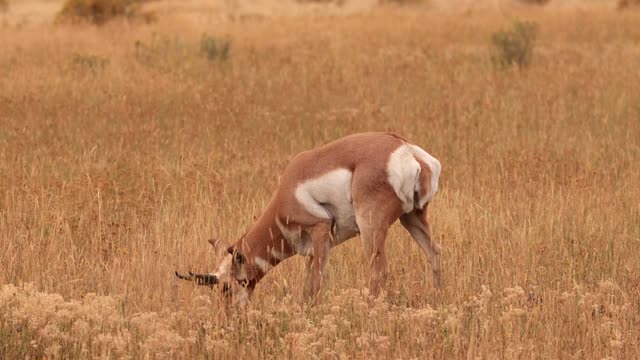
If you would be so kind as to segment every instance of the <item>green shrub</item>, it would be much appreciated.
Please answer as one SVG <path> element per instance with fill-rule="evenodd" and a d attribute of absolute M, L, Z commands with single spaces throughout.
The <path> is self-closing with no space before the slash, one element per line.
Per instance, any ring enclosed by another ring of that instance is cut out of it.
<path fill-rule="evenodd" d="M 140 64 L 163 71 L 171 72 L 179 70 L 191 63 L 196 54 L 196 52 L 194 48 L 176 36 L 153 33 L 151 38 L 148 42 L 138 41 L 135 42 L 135 58 Z"/>
<path fill-rule="evenodd" d="M 537 32 L 537 24 L 530 22 L 526 22 L 516 21 L 513 25 L 512 29 L 499 31 L 493 34 L 492 38 L 492 42 L 494 46 L 495 53 L 492 59 L 495 64 L 504 67 L 514 65 L 521 67 L 527 66 L 531 63 Z"/>
<path fill-rule="evenodd" d="M 202 37 L 200 43 L 200 51 L 208 60 L 212 61 L 216 61 L 218 60 L 223 61 L 227 59 L 229 55 L 230 47 L 230 41 L 213 37 L 205 33 Z"/>
<path fill-rule="evenodd" d="M 335 4 L 339 6 L 342 6 L 346 0 L 297 0 L 298 3 L 310 3 L 329 4 Z"/>
<path fill-rule="evenodd" d="M 426 0 L 381 0 L 382 3 L 390 4 L 403 5 L 412 5 L 423 4 L 427 2 Z"/>
<path fill-rule="evenodd" d="M 109 59 L 94 55 L 74 54 L 71 60 L 71 69 L 75 71 L 82 72 L 89 72 L 95 74 L 104 70 L 109 63 Z"/>
<path fill-rule="evenodd" d="M 618 9 L 620 10 L 632 7 L 640 7 L 640 0 L 619 0 L 618 3 Z"/>
<path fill-rule="evenodd" d="M 85 21 L 99 25 L 104 23 L 114 18 L 120 17 L 129 18 L 143 18 L 146 20 L 151 20 L 150 14 L 142 14 L 140 11 L 140 6 L 145 0 L 67 0 L 58 15 L 57 21 Z"/>
<path fill-rule="evenodd" d="M 518 0 L 522 3 L 530 5 L 545 5 L 549 3 L 551 1 L 549 0 Z"/>

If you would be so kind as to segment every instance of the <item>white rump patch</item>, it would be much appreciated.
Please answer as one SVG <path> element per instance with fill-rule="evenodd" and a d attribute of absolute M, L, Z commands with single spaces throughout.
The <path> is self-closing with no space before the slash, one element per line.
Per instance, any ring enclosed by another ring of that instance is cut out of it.
<path fill-rule="evenodd" d="M 404 213 L 410 213 L 414 208 L 414 194 L 416 191 L 420 173 L 420 165 L 406 145 L 402 145 L 395 150 L 391 155 L 387 164 L 388 180 L 402 204 Z"/>
<path fill-rule="evenodd" d="M 407 213 L 411 212 L 417 206 L 414 202 L 414 194 L 420 192 L 421 188 L 420 177 L 421 170 L 420 163 L 415 159 L 418 158 L 424 162 L 431 170 L 430 186 L 426 195 L 419 199 L 417 205 L 421 208 L 432 199 L 438 188 L 438 179 L 440 174 L 441 168 L 439 161 L 418 146 L 406 144 L 397 148 L 391 155 L 387 164 L 388 180 L 403 205 L 403 211 Z"/>
<path fill-rule="evenodd" d="M 420 209 L 428 202 L 433 198 L 438 189 L 438 184 L 439 178 L 441 171 L 441 165 L 439 161 L 434 157 L 419 147 L 415 145 L 408 145 L 413 155 L 417 157 L 424 162 L 430 168 L 431 172 L 429 191 L 427 193 L 424 197 L 419 199 L 419 203 Z M 420 185 L 418 182 L 418 186 Z"/>
<path fill-rule="evenodd" d="M 351 191 L 352 172 L 347 169 L 341 168 L 329 172 L 317 178 L 305 181 L 296 188 L 295 195 L 296 199 L 300 202 L 309 213 L 321 219 L 331 220 L 332 215 L 323 204 L 329 204 L 339 209 L 345 207 L 352 208 Z"/>

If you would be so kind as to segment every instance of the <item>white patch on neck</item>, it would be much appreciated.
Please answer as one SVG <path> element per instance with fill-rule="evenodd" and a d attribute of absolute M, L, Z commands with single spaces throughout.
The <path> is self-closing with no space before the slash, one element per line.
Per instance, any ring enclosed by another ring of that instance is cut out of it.
<path fill-rule="evenodd" d="M 284 253 L 279 251 L 274 248 L 270 252 L 272 257 L 280 261 L 284 260 L 285 259 L 289 257 Z"/>
<path fill-rule="evenodd" d="M 272 265 L 266 260 L 260 257 L 256 257 L 254 261 L 255 261 L 256 266 L 257 266 L 261 269 L 263 273 L 266 273 L 273 268 L 273 265 Z"/>
<path fill-rule="evenodd" d="M 295 197 L 304 207 L 311 214 L 319 218 L 328 220 L 332 219 L 332 215 L 323 204 L 329 204 L 339 208 L 346 206 L 352 207 L 351 202 L 351 188 L 352 172 L 347 169 L 342 168 L 338 168 L 327 173 L 317 178 L 308 180 L 297 186 L 295 193 Z"/>

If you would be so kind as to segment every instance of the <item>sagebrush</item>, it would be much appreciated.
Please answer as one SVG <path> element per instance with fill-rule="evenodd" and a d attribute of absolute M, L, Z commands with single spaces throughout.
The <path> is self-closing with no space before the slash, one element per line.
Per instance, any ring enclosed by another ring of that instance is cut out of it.
<path fill-rule="evenodd" d="M 493 34 L 491 38 L 495 51 L 493 58 L 494 63 L 503 66 L 516 65 L 520 67 L 528 66 L 531 62 L 537 34 L 537 24 L 530 22 L 515 21 L 510 30 L 501 30 Z"/>
<path fill-rule="evenodd" d="M 535 5 L 544 5 L 548 4 L 551 0 L 520 0 L 518 1 L 524 4 Z"/>
<path fill-rule="evenodd" d="M 207 34 L 203 34 L 201 38 L 200 45 L 200 51 L 208 60 L 213 61 L 222 61 L 227 60 L 230 51 L 231 45 L 230 41 L 226 39 L 218 38 Z"/>
<path fill-rule="evenodd" d="M 143 18 L 147 20 L 151 20 L 153 15 L 140 12 L 140 6 L 147 0 L 67 0 L 58 15 L 58 21 L 84 21 L 95 24 L 100 25 L 115 18 Z"/>
<path fill-rule="evenodd" d="M 638 0 L 619 0 L 618 3 L 618 9 L 624 9 L 631 8 L 640 7 L 640 1 Z"/>

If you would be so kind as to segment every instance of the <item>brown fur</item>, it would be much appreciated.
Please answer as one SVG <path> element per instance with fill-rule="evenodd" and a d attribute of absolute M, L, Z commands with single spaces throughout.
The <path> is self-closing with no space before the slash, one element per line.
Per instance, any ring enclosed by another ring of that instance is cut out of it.
<path fill-rule="evenodd" d="M 389 182 L 387 168 L 391 153 L 409 140 L 393 133 L 363 133 L 348 136 L 311 150 L 303 152 L 295 156 L 282 175 L 280 185 L 265 210 L 245 235 L 230 248 L 230 252 L 241 252 L 247 260 L 246 269 L 247 279 L 253 287 L 265 274 L 255 263 L 256 258 L 264 259 L 273 267 L 286 258 L 296 254 L 277 222 L 288 231 L 296 231 L 311 238 L 314 251 L 307 264 L 307 279 L 305 283 L 305 296 L 312 301 L 316 301 L 323 281 L 324 270 L 334 240 L 331 231 L 332 224 L 311 214 L 296 198 L 294 189 L 306 180 L 315 179 L 337 168 L 346 168 L 352 172 L 351 192 L 357 224 L 362 238 L 364 254 L 369 260 L 371 273 L 370 286 L 372 293 L 377 294 L 387 278 L 387 263 L 384 246 L 388 228 L 399 218 L 403 218 L 403 224 L 421 246 L 434 268 L 434 277 L 439 285 L 439 245 L 432 243 L 426 215 L 426 206 L 410 214 L 403 214 L 402 205 Z M 424 196 L 429 191 L 431 170 L 423 161 L 417 159 L 422 167 L 420 196 Z M 275 249 L 284 256 L 280 258 L 273 257 L 271 249 Z"/>

